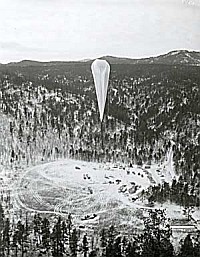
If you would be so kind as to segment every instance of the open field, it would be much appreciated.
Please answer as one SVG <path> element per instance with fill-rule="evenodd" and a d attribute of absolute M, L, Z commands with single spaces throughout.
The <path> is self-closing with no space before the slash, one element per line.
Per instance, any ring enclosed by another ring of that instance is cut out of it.
<path fill-rule="evenodd" d="M 134 166 L 130 168 L 122 165 L 104 164 L 100 164 L 69 159 L 58 161 L 35 166 L 27 170 L 19 179 L 15 188 L 15 200 L 18 206 L 30 211 L 38 211 L 42 213 L 52 213 L 64 215 L 70 213 L 73 215 L 77 222 L 84 221 L 97 223 L 102 222 L 112 222 L 112 220 L 123 222 L 124 219 L 127 224 L 136 224 L 141 222 L 139 217 L 136 216 L 141 215 L 140 209 L 145 207 L 141 200 L 137 200 L 138 196 L 142 190 L 147 188 L 152 184 L 161 183 L 164 176 L 164 172 L 169 173 L 163 170 L 159 166 L 155 164 L 150 167 L 142 167 Z"/>

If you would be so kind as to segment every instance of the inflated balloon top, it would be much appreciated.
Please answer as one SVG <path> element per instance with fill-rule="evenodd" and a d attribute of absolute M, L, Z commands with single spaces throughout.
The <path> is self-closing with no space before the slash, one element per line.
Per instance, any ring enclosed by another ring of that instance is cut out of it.
<path fill-rule="evenodd" d="M 97 59 L 92 63 L 91 67 L 94 80 L 97 98 L 100 117 L 101 123 L 103 119 L 103 118 L 106 100 L 107 94 L 108 85 L 110 70 L 110 66 L 106 60 L 103 60 Z"/>

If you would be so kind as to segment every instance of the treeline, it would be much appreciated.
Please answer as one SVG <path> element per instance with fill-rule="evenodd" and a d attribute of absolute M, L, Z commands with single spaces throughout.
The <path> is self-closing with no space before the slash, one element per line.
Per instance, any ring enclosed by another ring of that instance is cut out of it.
<path fill-rule="evenodd" d="M 36 257 L 40 256 L 49 257 L 67 257 L 65 256 L 77 257 L 81 256 L 86 257 L 198 257 L 200 252 L 200 243 L 198 239 L 198 234 L 195 236 L 188 235 L 180 243 L 178 252 L 175 252 L 174 248 L 171 242 L 172 233 L 163 211 L 159 210 L 153 211 L 149 211 L 148 216 L 144 220 L 144 231 L 140 234 L 130 234 L 124 235 L 118 231 L 116 227 L 112 225 L 108 228 L 102 228 L 96 231 L 90 231 L 88 234 L 78 229 L 73 224 L 71 214 L 67 218 L 55 217 L 42 217 L 36 213 L 32 219 L 27 214 L 23 223 L 20 219 L 15 225 L 9 219 L 4 217 L 2 206 L 0 209 L 0 257 L 27 257 L 31 256 Z"/>
<path fill-rule="evenodd" d="M 170 185 L 166 182 L 165 182 L 161 185 L 152 186 L 148 191 L 150 191 L 145 194 L 149 195 L 149 201 L 152 202 L 156 202 L 163 203 L 167 201 L 169 201 L 172 203 L 186 207 L 200 207 L 200 186 L 199 182 L 195 184 L 195 176 L 193 179 L 191 184 L 188 183 L 183 180 L 182 176 L 180 176 L 177 182 L 175 179 L 173 180 L 171 185 Z M 199 174 L 194 175 L 199 177 Z"/>

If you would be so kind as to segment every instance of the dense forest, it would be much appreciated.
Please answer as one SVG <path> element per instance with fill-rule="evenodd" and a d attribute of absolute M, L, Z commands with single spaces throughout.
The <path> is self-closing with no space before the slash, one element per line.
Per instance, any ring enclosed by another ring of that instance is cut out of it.
<path fill-rule="evenodd" d="M 166 183 L 152 186 L 143 194 L 152 202 L 158 202 L 163 203 L 169 201 L 188 208 L 199 207 L 200 201 L 200 67 L 183 65 L 133 64 L 112 64 L 106 107 L 103 123 L 100 123 L 94 85 L 90 67 L 90 62 L 86 63 L 57 63 L 53 65 L 36 65 L 32 66 L 0 65 L 0 93 L 1 127 L 0 161 L 2 166 L 12 169 L 17 173 L 18 169 L 24 165 L 32 165 L 68 157 L 79 160 L 102 162 L 120 162 L 128 166 L 158 163 L 162 164 L 167 152 L 172 148 L 174 167 L 178 178 L 173 178 L 172 184 Z M 89 233 L 80 232 L 73 224 L 70 215 L 66 218 L 60 217 L 50 217 L 37 214 L 24 216 L 14 225 L 8 214 L 4 215 L 3 209 L 9 209 L 2 198 L 0 230 L 1 256 L 74 256 L 145 257 L 167 257 L 174 256 L 185 257 L 200 256 L 199 234 L 194 236 L 188 235 L 180 244 L 176 253 L 170 240 L 171 230 L 163 212 L 149 212 L 148 220 L 144 220 L 144 230 L 142 234 L 124 235 L 113 226 Z"/>
<path fill-rule="evenodd" d="M 76 158 L 101 161 L 106 160 L 121 161 L 127 163 L 136 163 L 140 164 L 154 161 L 159 163 L 173 143 L 174 161 L 177 174 L 181 174 L 184 181 L 191 184 L 193 188 L 198 188 L 200 163 L 199 153 L 200 133 L 199 123 L 200 111 L 200 98 L 199 85 L 200 75 L 198 66 L 146 65 L 112 65 L 106 110 L 102 129 L 104 133 L 99 133 L 101 128 L 99 118 L 94 86 L 89 64 L 70 64 L 62 66 L 36 66 L 26 67 L 10 66 L 1 68 L 1 89 L 0 102 L 2 111 L 13 118 L 10 122 L 10 135 L 18 139 L 18 144 L 9 150 L 8 163 L 22 158 L 27 159 L 33 159 L 34 154 L 30 156 L 30 151 L 34 151 L 44 158 L 50 158 L 55 151 L 57 156 L 69 156 Z"/>
<path fill-rule="evenodd" d="M 76 257 L 76 256 L 93 257 L 101 256 L 102 257 L 198 257 L 200 252 L 200 247 L 199 236 L 192 236 L 188 234 L 184 239 L 179 242 L 178 250 L 174 248 L 170 238 L 172 233 L 164 212 L 160 210 L 150 211 L 148 215 L 144 220 L 144 228 L 143 233 L 139 234 L 136 233 L 124 235 L 118 231 L 116 227 L 112 225 L 108 228 L 103 228 L 98 232 L 94 230 L 89 233 L 85 233 L 74 227 L 72 218 L 70 214 L 65 219 L 60 216 L 52 218 L 42 217 L 38 213 L 31 217 L 26 212 L 26 216 L 21 218 L 25 221 L 19 220 L 15 226 L 11 226 L 9 218 L 5 218 L 1 205 L 0 210 L 1 231 L 0 238 L 0 253 L 2 257 L 7 256 L 11 256 L 15 257 L 22 256 L 31 256 L 35 257 L 42 256 L 63 257 L 67 256 Z"/>

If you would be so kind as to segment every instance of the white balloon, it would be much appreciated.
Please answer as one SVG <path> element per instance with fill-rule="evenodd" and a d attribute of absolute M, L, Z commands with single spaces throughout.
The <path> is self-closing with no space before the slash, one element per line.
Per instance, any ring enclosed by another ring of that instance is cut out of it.
<path fill-rule="evenodd" d="M 91 68 L 95 84 L 96 93 L 97 97 L 99 111 L 100 115 L 100 119 L 102 123 L 104 112 L 107 95 L 108 84 L 110 71 L 110 66 L 106 60 L 101 60 L 97 59 L 92 63 Z"/>

